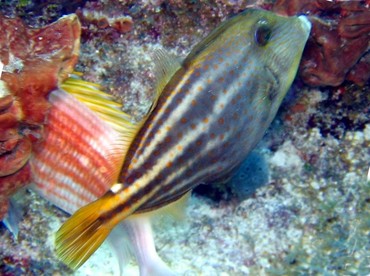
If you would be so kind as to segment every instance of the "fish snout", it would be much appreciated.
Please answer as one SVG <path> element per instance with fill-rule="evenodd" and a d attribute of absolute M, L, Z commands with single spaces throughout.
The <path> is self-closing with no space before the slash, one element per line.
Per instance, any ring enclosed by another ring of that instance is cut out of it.
<path fill-rule="evenodd" d="M 308 20 L 307 16 L 301 15 L 302 16 L 298 16 L 299 21 L 300 19 L 301 26 L 305 32 L 309 34 L 312 26 L 312 23 Z"/>

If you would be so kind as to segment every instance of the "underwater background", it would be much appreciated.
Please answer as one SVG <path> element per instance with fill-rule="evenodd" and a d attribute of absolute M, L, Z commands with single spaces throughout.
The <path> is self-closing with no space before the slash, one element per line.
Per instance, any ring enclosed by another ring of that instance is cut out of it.
<path fill-rule="evenodd" d="M 299 72 L 275 119 L 257 148 L 253 163 L 260 166 L 250 168 L 247 163 L 242 172 L 227 184 L 222 183 L 211 186 L 202 185 L 196 188 L 188 203 L 185 219 L 179 221 L 166 217 L 153 223 L 157 252 L 177 275 L 370 275 L 370 92 L 369 87 L 370 65 L 370 3 L 366 1 L 233 1 L 229 0 L 207 1 L 130 1 L 108 0 L 99 1 L 1 1 L 0 12 L 9 17 L 18 16 L 31 27 L 40 28 L 69 13 L 77 13 L 82 25 L 81 48 L 76 70 L 82 72 L 86 80 L 98 83 L 123 102 L 125 111 L 140 119 L 150 106 L 154 91 L 154 65 L 151 57 L 156 49 L 162 48 L 181 59 L 185 57 L 192 47 L 226 18 L 236 14 L 249 7 L 260 7 L 285 15 L 308 14 L 314 26 L 303 57 Z M 75 273 L 56 259 L 54 252 L 54 233 L 66 219 L 67 215 L 31 191 L 25 190 L 16 195 L 19 208 L 23 214 L 17 240 L 4 226 L 0 225 L 0 275 L 119 275 L 119 269 L 112 251 L 106 243 Z M 139 275 L 133 261 L 127 269 L 127 275 Z"/>

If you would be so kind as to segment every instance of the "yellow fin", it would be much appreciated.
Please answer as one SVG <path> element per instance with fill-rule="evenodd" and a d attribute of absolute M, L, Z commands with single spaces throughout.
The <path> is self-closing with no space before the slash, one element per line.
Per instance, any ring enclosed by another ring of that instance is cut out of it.
<path fill-rule="evenodd" d="M 153 53 L 153 58 L 155 65 L 156 88 L 156 94 L 154 99 L 150 110 L 148 116 L 155 107 L 158 100 L 164 88 L 179 68 L 181 68 L 181 64 L 175 56 L 169 54 L 162 49 L 158 49 Z"/>
<path fill-rule="evenodd" d="M 100 90 L 101 89 L 100 85 L 89 82 L 76 78 L 70 77 L 64 82 L 59 86 L 64 90 L 86 105 L 92 110 L 100 117 L 114 128 L 120 132 L 130 130 L 134 133 L 137 132 L 141 125 L 140 123 L 133 123 L 132 117 L 126 113 L 121 110 L 122 105 L 114 101 L 114 97 Z"/>
<path fill-rule="evenodd" d="M 129 215 L 134 210 L 124 210 L 119 213 L 111 216 L 110 211 L 116 207 L 118 199 L 114 193 L 109 192 L 101 198 L 83 207 L 73 214 L 60 228 L 56 234 L 55 242 L 57 255 L 64 263 L 72 269 L 78 269 L 99 247 L 104 241 L 117 223 Z"/>
<path fill-rule="evenodd" d="M 99 247 L 112 230 L 103 224 L 99 224 L 99 210 L 103 203 L 99 200 L 80 209 L 65 223 L 62 226 L 57 232 L 55 242 L 57 255 L 66 265 L 75 270 L 81 266 Z"/>

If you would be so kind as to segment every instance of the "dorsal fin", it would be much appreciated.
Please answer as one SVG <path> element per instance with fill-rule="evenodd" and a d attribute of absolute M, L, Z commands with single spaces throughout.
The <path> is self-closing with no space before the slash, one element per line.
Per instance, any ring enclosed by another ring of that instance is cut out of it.
<path fill-rule="evenodd" d="M 230 28 L 230 26 L 231 26 L 238 22 L 239 19 L 241 15 L 237 16 L 233 17 L 228 20 L 226 20 L 223 22 L 215 29 L 211 32 L 199 43 L 195 46 L 183 62 L 183 64 L 186 68 L 196 57 L 198 61 L 199 60 L 203 59 L 204 55 L 208 54 L 208 51 L 203 51 L 206 49 L 213 46 L 215 42 L 222 41 L 224 38 L 225 30 Z M 240 13 L 243 14 L 245 13 Z"/>
<path fill-rule="evenodd" d="M 75 77 L 71 77 L 59 86 L 64 90 L 86 105 L 102 119 L 118 131 L 122 133 L 130 134 L 130 138 L 135 138 L 131 135 L 135 135 L 141 125 L 141 122 L 135 123 L 131 116 L 121 110 L 122 105 L 116 102 L 113 96 L 100 90 L 101 86 L 97 84 L 85 81 Z"/>
<path fill-rule="evenodd" d="M 148 114 L 148 116 L 155 107 L 158 100 L 162 92 L 169 81 L 181 66 L 181 64 L 176 57 L 166 52 L 162 49 L 156 49 L 153 54 L 153 58 L 155 65 L 156 89 L 156 93 L 152 105 Z"/>

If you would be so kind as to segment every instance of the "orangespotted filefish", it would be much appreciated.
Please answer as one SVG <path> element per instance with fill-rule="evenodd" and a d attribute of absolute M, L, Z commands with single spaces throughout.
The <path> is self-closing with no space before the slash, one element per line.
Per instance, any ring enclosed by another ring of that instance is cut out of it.
<path fill-rule="evenodd" d="M 146 119 L 128 130 L 130 135 L 125 135 L 124 127 L 120 126 L 119 117 L 115 123 L 120 134 L 114 140 L 111 147 L 122 147 L 121 152 L 124 157 L 119 172 L 115 169 L 111 173 L 103 170 L 111 183 L 111 189 L 97 200 L 80 209 L 65 222 L 56 234 L 56 250 L 60 258 L 73 269 L 80 267 L 100 245 L 119 222 L 159 208 L 181 199 L 196 185 L 218 179 L 231 171 L 242 162 L 250 151 L 261 138 L 273 119 L 281 103 L 295 76 L 311 26 L 306 17 L 281 17 L 263 10 L 247 10 L 224 22 L 195 47 L 181 64 L 163 54 L 159 54 L 161 67 L 158 71 L 161 76 L 157 86 L 158 97 Z M 85 164 L 85 170 L 90 172 L 89 166 L 94 160 L 80 157 L 79 166 Z"/>

